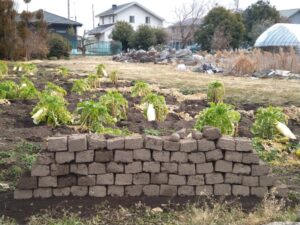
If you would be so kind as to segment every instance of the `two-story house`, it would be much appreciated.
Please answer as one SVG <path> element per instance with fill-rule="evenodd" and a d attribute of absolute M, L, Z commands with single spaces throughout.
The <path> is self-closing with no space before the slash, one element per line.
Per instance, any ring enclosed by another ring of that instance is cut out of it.
<path fill-rule="evenodd" d="M 135 1 L 127 4 L 119 5 L 114 5 L 109 9 L 97 15 L 96 17 L 99 18 L 99 23 L 97 27 L 89 31 L 88 35 L 94 36 L 98 41 L 111 41 L 110 35 L 113 29 L 116 22 L 120 21 L 124 21 L 130 23 L 135 30 L 141 25 L 147 24 L 152 27 L 162 27 L 164 19 Z"/>

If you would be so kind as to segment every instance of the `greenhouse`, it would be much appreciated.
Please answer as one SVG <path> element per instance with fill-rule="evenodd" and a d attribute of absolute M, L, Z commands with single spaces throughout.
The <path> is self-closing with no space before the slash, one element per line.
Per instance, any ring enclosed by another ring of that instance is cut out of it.
<path fill-rule="evenodd" d="M 255 47 L 263 48 L 278 47 L 294 47 L 299 54 L 300 52 L 300 25 L 296 24 L 291 24 L 279 23 L 274 25 L 261 34 L 257 40 L 256 39 Z"/>

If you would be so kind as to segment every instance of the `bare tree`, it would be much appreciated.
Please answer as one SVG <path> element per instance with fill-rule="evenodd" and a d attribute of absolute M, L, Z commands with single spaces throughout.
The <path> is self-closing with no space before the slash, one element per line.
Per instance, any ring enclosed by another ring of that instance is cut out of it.
<path fill-rule="evenodd" d="M 215 30 L 214 34 L 212 38 L 211 48 L 214 50 L 220 50 L 229 49 L 232 38 L 230 34 L 226 33 L 225 28 L 222 26 L 218 26 Z"/>
<path fill-rule="evenodd" d="M 180 40 L 182 44 L 182 47 L 186 47 L 187 43 L 193 40 L 194 34 L 199 27 L 201 23 L 201 21 L 205 15 L 214 4 L 214 1 L 204 0 L 192 0 L 191 4 L 186 3 L 184 4 L 180 7 L 175 8 L 175 14 L 177 21 L 172 27 L 174 28 L 179 35 Z"/>

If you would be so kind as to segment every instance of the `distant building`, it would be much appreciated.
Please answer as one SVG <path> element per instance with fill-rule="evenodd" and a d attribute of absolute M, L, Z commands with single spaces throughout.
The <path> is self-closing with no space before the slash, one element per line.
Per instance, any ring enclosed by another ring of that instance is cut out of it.
<path fill-rule="evenodd" d="M 94 36 L 98 41 L 111 41 L 110 35 L 114 27 L 115 23 L 119 21 L 123 21 L 127 22 L 131 24 L 135 30 L 141 25 L 145 24 L 154 27 L 162 27 L 164 19 L 135 1 L 127 4 L 119 5 L 114 5 L 109 9 L 97 15 L 99 19 L 99 23 L 97 27 L 89 31 L 88 35 Z"/>
<path fill-rule="evenodd" d="M 300 8 L 296 9 L 292 9 L 284 10 L 279 10 L 280 16 L 287 19 L 289 23 L 296 24 L 300 24 Z"/>

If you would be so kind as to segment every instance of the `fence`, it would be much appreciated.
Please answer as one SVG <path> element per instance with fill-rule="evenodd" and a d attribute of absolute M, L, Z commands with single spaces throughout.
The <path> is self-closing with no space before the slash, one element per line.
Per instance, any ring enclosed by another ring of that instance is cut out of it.
<path fill-rule="evenodd" d="M 95 42 L 87 46 L 87 55 L 99 55 L 103 56 L 108 55 L 112 55 L 120 53 L 122 50 L 122 44 L 119 42 L 113 42 L 97 41 L 99 42 Z"/>

